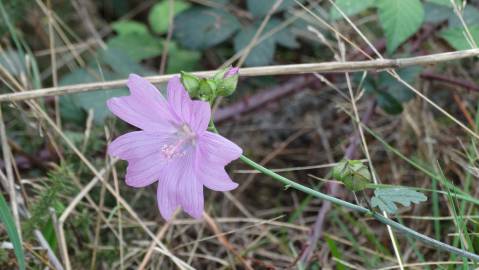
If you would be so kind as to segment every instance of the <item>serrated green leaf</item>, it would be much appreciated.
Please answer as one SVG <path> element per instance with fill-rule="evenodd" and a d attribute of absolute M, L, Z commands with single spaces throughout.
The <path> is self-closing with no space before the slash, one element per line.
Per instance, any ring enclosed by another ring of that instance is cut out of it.
<path fill-rule="evenodd" d="M 447 6 L 452 6 L 450 0 L 427 0 L 427 2 L 429 2 L 440 5 Z"/>
<path fill-rule="evenodd" d="M 384 72 L 379 75 L 379 88 L 389 94 L 394 98 L 401 103 L 406 102 L 410 100 L 415 96 L 414 92 L 409 89 L 396 79 Z M 419 76 L 422 71 L 422 67 L 415 66 L 414 67 L 402 68 L 397 71 L 398 75 L 405 81 L 410 84 L 414 82 Z"/>
<path fill-rule="evenodd" d="M 282 29 L 266 39 L 254 47 L 253 47 L 245 61 L 245 66 L 255 66 L 266 65 L 272 62 L 276 48 L 276 44 L 278 44 L 286 47 L 292 49 L 299 47 L 299 44 L 296 40 L 296 36 L 292 33 L 291 28 L 287 27 L 287 28 Z M 242 31 L 237 34 L 234 39 L 234 48 L 237 53 L 248 45 L 252 40 L 260 26 L 261 22 L 257 22 L 254 24 L 243 28 Z M 263 35 L 276 29 L 280 26 L 281 22 L 280 20 L 273 18 L 267 23 L 262 32 Z"/>
<path fill-rule="evenodd" d="M 462 11 L 462 12 L 461 16 L 464 21 L 464 22 L 468 27 L 472 26 L 476 26 L 479 25 L 479 9 L 473 6 L 469 5 Z M 449 27 L 454 28 L 456 28 L 463 27 L 463 23 L 452 9 L 453 8 L 450 8 L 451 12 L 450 13 L 449 23 Z"/>
<path fill-rule="evenodd" d="M 108 65 L 114 72 L 119 77 L 127 77 L 130 73 L 134 73 L 145 76 L 146 75 L 154 75 L 154 73 L 145 68 L 141 65 L 128 56 L 129 55 L 120 49 L 108 47 L 108 48 L 104 50 L 100 50 L 97 54 L 100 62 Z"/>
<path fill-rule="evenodd" d="M 148 33 L 146 34 L 132 33 L 128 33 L 130 34 L 121 35 L 110 38 L 107 42 L 108 47 L 117 49 L 124 52 L 126 54 L 133 60 L 138 61 L 149 58 L 158 56 L 162 54 L 162 49 L 163 39 L 157 38 Z"/>
<path fill-rule="evenodd" d="M 335 3 L 347 16 L 352 16 L 357 14 L 373 6 L 375 1 L 375 0 L 336 0 Z M 332 20 L 342 19 L 343 17 L 334 6 L 331 6 L 330 15 Z"/>
<path fill-rule="evenodd" d="M 94 121 L 97 123 L 102 123 L 106 116 L 111 115 L 106 106 L 106 100 L 112 97 L 129 94 L 126 88 L 117 88 L 119 89 L 114 89 L 81 93 L 78 93 L 66 96 L 62 96 L 60 100 L 60 111 L 63 118 L 70 121 L 74 121 L 78 123 L 82 122 L 86 112 L 93 109 L 94 117 Z M 100 80 L 84 69 L 78 69 L 63 77 L 59 84 L 62 85 L 68 85 L 81 83 L 94 82 Z M 105 80 L 112 80 L 121 78 L 105 70 L 103 73 Z"/>
<path fill-rule="evenodd" d="M 440 32 L 440 36 L 446 40 L 454 49 L 458 50 L 462 50 L 471 49 L 471 46 L 467 40 L 465 35 L 464 30 L 461 26 L 457 28 L 449 28 Z M 479 26 L 471 26 L 473 27 L 469 27 L 469 30 L 477 45 L 478 43 L 479 45 Z"/>
<path fill-rule="evenodd" d="M 267 14 L 272 8 L 276 2 L 278 0 L 247 0 L 247 7 L 250 12 L 255 16 L 257 17 L 261 17 Z M 276 12 L 280 12 L 288 8 L 296 5 L 296 4 L 295 0 L 283 0 L 283 1 L 275 11 Z"/>
<path fill-rule="evenodd" d="M 193 7 L 181 13 L 175 17 L 175 27 L 174 36 L 176 39 L 183 47 L 191 49 L 205 49 L 216 45 L 224 41 L 240 28 L 240 23 L 234 16 L 220 9 L 216 9 L 197 7 Z"/>
<path fill-rule="evenodd" d="M 425 14 L 425 22 L 430 23 L 439 23 L 449 19 L 451 15 L 453 12 L 451 8 L 446 6 L 427 2 L 424 6 Z"/>
<path fill-rule="evenodd" d="M 376 90 L 375 93 L 377 97 L 378 104 L 383 110 L 389 114 L 396 115 L 394 114 L 399 114 L 403 111 L 403 107 L 401 103 L 395 98 L 392 95 L 385 91 L 380 90 Z"/>
<path fill-rule="evenodd" d="M 300 47 L 300 45 L 297 40 L 297 36 L 292 31 L 293 27 L 287 27 L 283 29 L 274 34 L 274 38 L 275 38 L 277 44 L 290 49 L 295 49 Z M 278 20 L 270 20 L 272 21 L 269 21 L 273 23 L 268 31 L 272 30 L 280 25 L 280 21 Z M 275 24 L 275 21 L 277 21 L 277 24 Z"/>
<path fill-rule="evenodd" d="M 142 23 L 130 20 L 120 20 L 122 21 L 117 21 L 111 24 L 112 28 L 116 31 L 118 35 L 125 35 L 134 33 L 139 34 L 147 34 L 148 32 L 148 28 Z"/>
<path fill-rule="evenodd" d="M 389 213 L 394 213 L 398 210 L 396 204 L 400 204 L 406 207 L 410 207 L 411 203 L 416 203 L 423 202 L 427 200 L 427 198 L 424 194 L 409 188 L 377 188 L 374 192 L 375 196 L 372 197 L 371 201 L 371 205 Z"/>
<path fill-rule="evenodd" d="M 157 33 L 162 34 L 167 32 L 169 27 L 169 0 L 164 0 L 156 3 L 150 11 L 148 17 L 148 21 L 152 30 Z M 173 15 L 176 16 L 176 15 L 190 7 L 190 3 L 180 0 L 174 0 L 173 3 Z"/>
<path fill-rule="evenodd" d="M 392 53 L 405 41 L 415 33 L 420 27 L 424 18 L 424 12 L 422 4 L 419 0 L 377 0 L 379 19 L 385 33 L 387 41 L 387 49 L 388 53 Z"/>
<path fill-rule="evenodd" d="M 196 70 L 200 68 L 199 63 L 201 58 L 201 54 L 197 51 L 187 50 L 180 48 L 173 42 L 169 44 L 169 56 L 167 62 L 167 73 L 171 74 L 174 73 L 178 73 L 181 71 L 191 71 Z"/>
<path fill-rule="evenodd" d="M 19 268 L 23 270 L 26 269 L 25 257 L 23 247 L 14 221 L 13 216 L 10 211 L 10 209 L 5 199 L 0 192 L 0 220 L 4 225 L 9 238 L 14 248 L 14 252 L 17 259 L 18 264 Z"/>
<path fill-rule="evenodd" d="M 272 62 L 273 58 L 276 48 L 276 42 L 275 37 L 271 36 L 255 46 L 250 50 L 248 55 L 244 62 L 246 66 L 257 66 L 266 65 Z M 243 29 L 235 36 L 234 41 L 234 48 L 236 52 L 240 51 L 250 44 L 257 31 L 258 25 L 253 25 Z"/>
<path fill-rule="evenodd" d="M 117 36 L 109 39 L 107 43 L 108 47 L 117 49 L 124 52 L 126 54 L 132 59 L 138 61 L 149 58 L 159 56 L 162 52 L 162 48 L 163 40 L 152 36 L 153 35 L 147 34 L 130 33 L 125 35 Z"/>

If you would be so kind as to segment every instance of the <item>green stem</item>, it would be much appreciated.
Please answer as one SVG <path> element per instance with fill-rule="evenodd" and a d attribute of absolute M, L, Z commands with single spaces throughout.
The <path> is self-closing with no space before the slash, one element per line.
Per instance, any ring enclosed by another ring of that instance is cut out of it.
<path fill-rule="evenodd" d="M 307 187 L 284 177 L 268 169 L 253 161 L 244 155 L 243 155 L 239 158 L 245 163 L 256 170 L 279 181 L 289 187 L 293 188 L 320 199 L 326 200 L 336 204 L 364 214 L 371 216 L 378 221 L 392 228 L 401 233 L 414 238 L 424 243 L 439 249 L 476 261 L 479 261 L 479 255 L 460 249 L 434 239 L 405 226 L 369 209 L 363 207 L 325 194 Z"/>

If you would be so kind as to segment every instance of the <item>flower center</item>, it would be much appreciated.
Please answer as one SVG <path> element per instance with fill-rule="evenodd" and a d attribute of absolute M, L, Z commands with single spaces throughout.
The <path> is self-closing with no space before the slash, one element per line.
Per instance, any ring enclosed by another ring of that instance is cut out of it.
<path fill-rule="evenodd" d="M 189 148 L 195 145 L 196 135 L 187 124 L 182 124 L 178 129 L 170 143 L 164 144 L 161 149 L 163 156 L 168 160 L 184 156 Z"/>

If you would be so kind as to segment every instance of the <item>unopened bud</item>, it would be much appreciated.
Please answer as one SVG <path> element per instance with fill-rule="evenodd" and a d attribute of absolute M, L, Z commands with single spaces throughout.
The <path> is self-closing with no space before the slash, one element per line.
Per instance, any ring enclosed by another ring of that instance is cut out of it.
<path fill-rule="evenodd" d="M 371 175 L 368 167 L 364 165 L 361 161 L 357 160 L 343 160 L 336 165 L 333 169 L 332 175 L 335 179 L 344 183 L 345 187 L 349 190 L 354 191 L 358 191 L 366 189 L 371 180 Z"/>
<path fill-rule="evenodd" d="M 180 78 L 181 82 L 191 97 L 197 97 L 200 83 L 200 79 L 196 76 L 190 73 L 185 72 L 181 71 L 181 76 Z"/>

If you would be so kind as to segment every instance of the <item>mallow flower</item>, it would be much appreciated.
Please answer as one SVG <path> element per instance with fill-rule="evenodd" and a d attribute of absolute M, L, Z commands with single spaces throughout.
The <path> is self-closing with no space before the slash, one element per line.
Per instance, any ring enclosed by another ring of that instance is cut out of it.
<path fill-rule="evenodd" d="M 157 196 L 158 206 L 161 214 L 166 220 L 170 220 L 175 210 L 180 207 L 193 218 L 201 218 L 204 206 L 203 186 L 216 191 L 228 191 L 236 188 L 238 184 L 232 181 L 225 170 L 224 166 L 241 156 L 242 150 L 236 144 L 217 134 L 207 130 L 211 116 L 210 104 L 204 101 L 192 100 L 180 81 L 179 77 L 173 77 L 167 84 L 167 99 L 150 83 L 146 79 L 134 74 L 130 74 L 127 85 L 132 95 L 112 98 L 107 101 L 107 105 L 111 112 L 123 120 L 141 130 L 128 133 L 116 138 L 108 147 L 108 153 L 112 156 L 128 161 L 126 176 L 126 184 L 137 188 L 144 187 L 158 181 Z"/>

